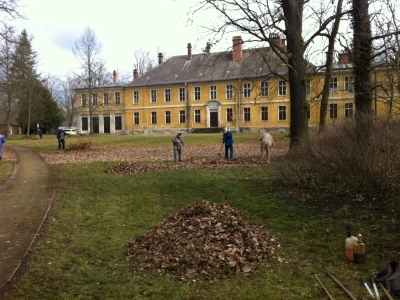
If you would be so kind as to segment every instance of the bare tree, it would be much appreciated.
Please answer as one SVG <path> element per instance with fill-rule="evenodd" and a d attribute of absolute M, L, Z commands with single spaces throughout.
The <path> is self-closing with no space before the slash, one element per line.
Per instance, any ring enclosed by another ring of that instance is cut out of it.
<path fill-rule="evenodd" d="M 143 75 L 152 69 L 156 64 L 154 59 L 151 59 L 150 55 L 150 51 L 141 49 L 139 49 L 134 51 L 134 61 L 133 68 L 137 70 L 139 76 Z"/>
<path fill-rule="evenodd" d="M 92 98 L 94 88 L 103 84 L 107 79 L 105 64 L 105 60 L 101 56 L 101 51 L 102 47 L 100 42 L 99 42 L 95 33 L 91 28 L 87 27 L 81 37 L 76 41 L 74 46 L 72 49 L 73 53 L 79 62 L 81 71 L 78 75 L 79 80 L 83 83 L 84 87 L 88 89 L 89 97 L 89 110 L 90 130 L 89 134 L 93 134 L 93 115 L 97 105 Z"/>
<path fill-rule="evenodd" d="M 308 64 L 305 58 L 306 51 L 315 38 L 326 36 L 328 27 L 336 18 L 335 14 L 318 13 L 318 8 L 309 1 L 279 0 L 270 1 L 258 0 L 246 0 L 242 1 L 228 0 L 201 0 L 192 11 L 193 15 L 204 10 L 211 10 L 222 16 L 221 23 L 204 26 L 208 32 L 212 34 L 216 43 L 229 31 L 240 31 L 248 36 L 247 42 L 267 42 L 276 54 L 288 68 L 287 80 L 290 86 L 290 135 L 291 139 L 290 148 L 308 141 L 308 105 L 306 96 L 307 70 Z M 326 18 L 320 19 L 312 32 L 303 33 L 304 12 L 306 7 L 307 16 L 318 14 Z M 277 34 L 286 36 L 287 47 L 275 43 L 274 39 Z M 332 5 L 330 1 L 321 3 L 321 12 L 329 11 L 328 7 Z"/>
<path fill-rule="evenodd" d="M 19 5 L 19 0 L 0 0 L 0 13 L 6 16 L 2 16 L 0 19 L 1 24 L 2 23 L 4 27 L 9 27 L 10 19 L 10 18 L 14 20 L 24 18 L 18 11 Z M 4 40 L 8 40 L 9 36 L 6 32 L 2 31 L 4 32 L 0 32 L 0 38 Z"/>

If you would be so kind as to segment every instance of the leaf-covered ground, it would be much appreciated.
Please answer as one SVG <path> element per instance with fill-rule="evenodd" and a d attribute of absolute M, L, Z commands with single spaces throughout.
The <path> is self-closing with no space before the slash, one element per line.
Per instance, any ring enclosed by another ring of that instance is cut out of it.
<path fill-rule="evenodd" d="M 58 151 L 54 152 L 40 152 L 40 155 L 44 158 L 47 163 L 52 164 L 77 163 L 99 161 L 112 161 L 135 162 L 147 163 L 148 162 L 158 162 L 173 161 L 173 150 L 171 146 L 91 146 L 86 149 Z M 193 146 L 188 145 L 183 148 L 182 152 L 183 164 L 186 162 L 192 162 L 204 159 L 212 164 L 217 160 L 219 161 L 224 155 L 224 150 L 221 151 L 221 145 Z M 235 158 L 246 158 L 260 156 L 260 142 L 254 142 L 252 143 L 239 143 L 234 145 Z M 287 151 L 288 146 L 286 142 L 281 140 L 276 140 L 272 152 L 272 156 L 284 155 Z M 200 167 L 205 165 L 200 163 L 198 166 Z"/>

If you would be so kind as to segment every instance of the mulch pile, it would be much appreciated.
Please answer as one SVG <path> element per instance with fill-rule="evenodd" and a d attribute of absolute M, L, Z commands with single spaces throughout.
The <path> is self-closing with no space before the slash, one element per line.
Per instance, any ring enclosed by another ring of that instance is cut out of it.
<path fill-rule="evenodd" d="M 230 160 L 222 159 L 212 159 L 208 158 L 206 159 L 192 160 L 188 160 L 181 163 L 170 162 L 164 163 L 153 163 L 131 162 L 124 162 L 106 169 L 104 173 L 119 174 L 129 174 L 151 172 L 162 170 L 187 169 L 191 169 L 195 168 L 200 169 L 213 169 L 221 167 L 235 167 L 244 166 L 253 167 L 260 166 L 260 159 L 228 159 Z"/>
<path fill-rule="evenodd" d="M 270 235 L 259 226 L 228 204 L 218 204 L 203 200 L 185 208 L 161 222 L 155 228 L 144 235 L 127 244 L 127 260 L 134 266 L 141 270 L 146 270 L 156 274 L 165 274 L 178 281 L 197 280 L 206 280 L 212 282 L 232 274 L 249 275 L 264 261 L 272 256 L 279 246 L 278 238 Z"/>

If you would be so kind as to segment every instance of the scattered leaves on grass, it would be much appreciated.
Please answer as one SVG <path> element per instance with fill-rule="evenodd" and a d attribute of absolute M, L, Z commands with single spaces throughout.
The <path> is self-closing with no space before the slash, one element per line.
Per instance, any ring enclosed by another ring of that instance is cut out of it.
<path fill-rule="evenodd" d="M 232 274 L 241 274 L 246 276 L 253 272 L 262 262 L 271 257 L 279 246 L 278 239 L 264 231 L 262 227 L 252 221 L 228 204 L 218 204 L 203 200 L 185 208 L 161 222 L 155 228 L 144 235 L 127 244 L 127 260 L 134 266 L 141 270 L 145 270 L 157 274 L 165 274 L 174 280 L 181 281 L 190 280 L 194 281 L 202 279 L 212 282 Z"/>

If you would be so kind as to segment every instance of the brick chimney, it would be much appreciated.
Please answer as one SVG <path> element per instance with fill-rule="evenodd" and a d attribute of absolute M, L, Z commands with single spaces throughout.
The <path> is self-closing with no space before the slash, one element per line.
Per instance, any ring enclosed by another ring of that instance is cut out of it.
<path fill-rule="evenodd" d="M 272 43 L 279 47 L 285 47 L 285 41 L 286 41 L 285 39 L 281 39 L 281 37 L 277 35 L 272 35 L 274 36 L 271 36 Z"/>
<path fill-rule="evenodd" d="M 340 53 L 339 54 L 339 64 L 348 64 L 352 63 L 351 56 L 348 52 L 342 52 Z"/>
<path fill-rule="evenodd" d="M 113 82 L 116 83 L 118 82 L 118 76 L 116 71 L 114 69 L 113 74 Z"/>
<path fill-rule="evenodd" d="M 233 61 L 240 61 L 242 58 L 242 49 L 243 41 L 241 36 L 234 36 L 232 40 L 233 42 L 233 46 L 232 57 Z"/>
<path fill-rule="evenodd" d="M 160 52 L 158 55 L 158 63 L 161 64 L 163 63 L 163 54 Z"/>
<path fill-rule="evenodd" d="M 210 53 L 211 45 L 208 41 L 206 47 L 206 53 L 209 54 Z"/>
<path fill-rule="evenodd" d="M 187 48 L 188 54 L 187 59 L 190 60 L 192 59 L 192 48 L 191 43 L 188 43 Z"/>
<path fill-rule="evenodd" d="M 138 79 L 139 75 L 138 76 L 138 71 L 139 70 L 135 69 L 133 71 L 133 76 L 134 80 Z"/>

